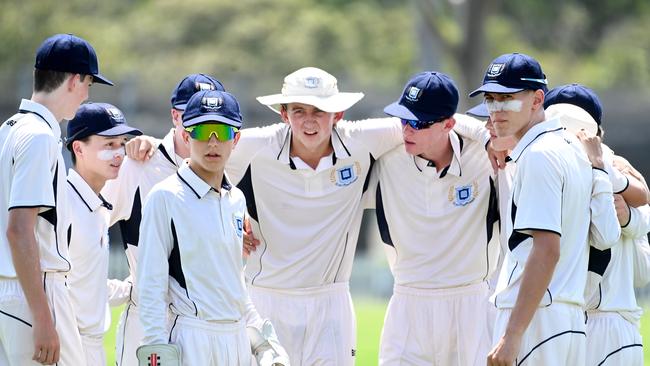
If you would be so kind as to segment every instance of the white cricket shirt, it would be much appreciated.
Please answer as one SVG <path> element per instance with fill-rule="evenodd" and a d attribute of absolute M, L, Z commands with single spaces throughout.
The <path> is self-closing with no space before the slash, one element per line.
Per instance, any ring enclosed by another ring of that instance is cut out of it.
<path fill-rule="evenodd" d="M 167 343 L 169 335 L 167 328 L 167 306 L 175 314 L 207 321 L 243 321 L 246 314 L 246 305 L 249 299 L 242 276 L 243 222 L 246 206 L 244 195 L 237 187 L 232 187 L 225 176 L 219 193 L 193 172 L 187 164 L 183 164 L 176 174 L 169 177 L 154 187 L 146 200 L 140 232 L 137 279 L 139 310 L 144 333 L 143 344 Z"/>
<path fill-rule="evenodd" d="M 376 170 L 379 179 L 376 195 L 376 214 L 382 240 L 387 246 L 389 261 L 396 284 L 413 288 L 436 289 L 465 286 L 486 281 L 495 269 L 499 250 L 498 237 L 498 212 L 497 191 L 483 141 L 464 139 L 452 131 L 449 136 L 453 152 L 452 160 L 449 166 L 438 169 L 428 160 L 408 154 L 402 146 L 395 148 L 377 160 Z"/>
<path fill-rule="evenodd" d="M 362 196 L 367 187 L 368 174 L 374 160 L 402 142 L 401 124 L 397 118 L 385 118 L 352 122 L 339 120 L 332 132 L 331 142 L 334 152 L 323 160 L 316 170 L 300 163 L 299 159 L 290 157 L 291 131 L 288 124 L 281 123 L 261 128 L 242 129 L 240 139 L 227 164 L 227 170 L 233 182 L 244 192 L 254 234 L 261 242 L 257 250 L 249 256 L 246 267 L 246 280 L 253 285 L 267 288 L 290 289 L 315 287 L 333 283 L 349 281 L 363 211 Z"/>
<path fill-rule="evenodd" d="M 67 243 L 72 265 L 72 269 L 68 276 L 68 284 L 70 288 L 70 294 L 81 335 L 100 336 L 104 335 L 108 296 L 107 280 L 108 276 L 109 248 L 108 232 L 109 212 L 107 208 L 112 206 L 100 198 L 75 170 L 69 169 L 66 187 L 71 209 L 71 223 L 68 229 L 68 239 Z"/>
<path fill-rule="evenodd" d="M 591 165 L 578 140 L 564 130 L 558 119 L 549 119 L 530 128 L 517 144 L 509 158 L 517 164 L 511 200 L 511 213 L 508 219 L 508 250 L 498 279 L 497 288 L 492 300 L 498 308 L 510 308 L 514 307 L 521 282 L 521 278 L 533 245 L 532 230 L 549 231 L 560 235 L 560 256 L 548 288 L 540 302 L 540 306 L 547 306 L 555 302 L 570 303 L 580 305 L 584 305 L 584 290 L 587 276 L 588 248 L 588 237 L 590 221 L 590 202 L 592 194 L 592 170 Z"/>
<path fill-rule="evenodd" d="M 41 272 L 67 273 L 70 269 L 65 231 L 68 226 L 68 210 L 65 187 L 66 183 L 65 166 L 61 152 L 62 143 L 59 123 L 48 109 L 42 105 L 29 100 L 22 99 L 20 106 L 21 113 L 15 115 L 0 126 L 0 265 L 0 277 L 16 278 L 10 247 L 6 234 L 7 230 L 9 211 L 16 208 L 39 208 L 35 231 L 35 236 L 39 251 Z"/>

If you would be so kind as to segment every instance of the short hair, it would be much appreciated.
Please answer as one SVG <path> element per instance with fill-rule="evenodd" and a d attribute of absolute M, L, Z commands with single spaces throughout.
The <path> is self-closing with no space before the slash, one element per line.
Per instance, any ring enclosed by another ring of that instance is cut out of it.
<path fill-rule="evenodd" d="M 53 91 L 59 87 L 67 78 L 75 74 L 69 72 L 65 72 L 49 70 L 34 69 L 34 81 L 33 86 L 34 92 L 44 92 L 48 93 Z M 85 74 L 79 74 L 81 80 L 84 80 L 86 76 Z"/>
<path fill-rule="evenodd" d="M 84 143 L 88 143 L 88 140 L 89 142 L 91 136 L 87 136 L 79 139 L 75 139 L 72 143 L 68 144 L 67 143 L 67 148 L 70 152 L 71 156 L 71 161 L 73 166 L 76 166 L 77 159 L 76 158 L 75 152 L 73 150 L 73 145 L 74 141 L 79 141 Z"/>

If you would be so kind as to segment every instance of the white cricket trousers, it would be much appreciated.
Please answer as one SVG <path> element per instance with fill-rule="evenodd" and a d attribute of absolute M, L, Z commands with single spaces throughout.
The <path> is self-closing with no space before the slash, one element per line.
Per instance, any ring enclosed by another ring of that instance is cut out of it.
<path fill-rule="evenodd" d="M 81 340 L 84 351 L 86 363 L 85 365 L 90 366 L 106 366 L 106 356 L 103 345 L 103 336 L 98 336 L 82 335 Z"/>
<path fill-rule="evenodd" d="M 642 340 L 638 327 L 624 318 L 616 312 L 588 312 L 587 319 L 587 366 L 607 366 L 609 365 L 642 366 L 644 362 Z"/>
<path fill-rule="evenodd" d="M 586 341 L 585 315 L 581 307 L 573 304 L 555 302 L 549 306 L 537 308 L 534 316 L 523 336 L 520 350 L 515 362 L 515 366 L 585 365 Z M 512 309 L 498 309 L 492 347 L 496 346 L 505 332 Z"/>
<path fill-rule="evenodd" d="M 257 310 L 262 318 L 268 318 L 274 326 L 280 342 L 287 352 L 292 366 L 354 366 L 356 350 L 356 321 L 349 289 L 348 283 L 335 283 L 319 287 L 296 289 L 273 289 L 249 286 L 250 296 Z"/>
<path fill-rule="evenodd" d="M 0 366 L 18 366 L 41 365 L 31 359 L 34 353 L 34 344 L 32 327 L 33 318 L 22 289 L 17 279 L 0 279 Z M 43 285 L 53 317 L 60 344 L 60 358 L 57 366 L 77 366 L 85 364 L 84 354 L 73 308 L 66 285 L 64 275 L 55 273 L 43 273 Z"/>
<path fill-rule="evenodd" d="M 118 324 L 118 328 L 116 332 L 116 366 L 138 366 L 138 362 L 136 354 L 137 349 L 140 345 L 143 335 L 141 324 L 139 318 L 138 308 L 133 302 L 129 301 L 126 307 L 122 313 Z"/>
<path fill-rule="evenodd" d="M 488 300 L 489 290 L 486 282 L 461 287 L 444 289 L 417 289 L 396 285 L 388 306 L 381 337 L 379 359 L 379 365 L 421 365 L 460 366 L 485 365 L 491 341 L 488 320 Z"/>
<path fill-rule="evenodd" d="M 233 322 L 210 322 L 198 319 L 181 316 L 173 316 L 170 334 L 171 343 L 180 346 L 182 354 L 182 365 L 187 366 L 250 366 L 252 360 L 250 343 L 246 331 L 246 325 L 243 321 Z"/>

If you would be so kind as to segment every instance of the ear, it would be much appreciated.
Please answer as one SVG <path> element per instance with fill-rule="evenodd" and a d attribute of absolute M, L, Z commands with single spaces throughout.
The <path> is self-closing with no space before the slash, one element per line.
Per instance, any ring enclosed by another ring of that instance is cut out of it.
<path fill-rule="evenodd" d="M 233 143 L 233 147 L 232 148 L 234 149 L 238 142 L 240 138 L 241 132 L 237 131 L 239 132 L 236 132 Z"/>
<path fill-rule="evenodd" d="M 545 96 L 544 91 L 540 89 L 538 89 L 534 91 L 533 100 L 533 104 L 532 106 L 533 110 L 543 109 L 543 107 Z"/>
<path fill-rule="evenodd" d="M 448 118 L 442 123 L 444 123 L 443 127 L 444 131 L 451 131 L 455 125 L 456 122 L 454 117 L 452 116 Z"/>
<path fill-rule="evenodd" d="M 191 141 L 189 141 L 191 137 L 190 138 L 189 132 L 183 129 L 181 132 L 183 142 L 188 146 L 189 146 L 190 142 Z"/>
<path fill-rule="evenodd" d="M 77 140 L 76 140 L 72 142 L 72 154 L 75 154 L 78 161 L 83 155 L 83 150 L 81 141 Z"/>
<path fill-rule="evenodd" d="M 68 91 L 73 91 L 81 80 L 81 75 L 79 74 L 70 74 L 67 79 L 65 83 L 67 87 Z"/>
<path fill-rule="evenodd" d="M 346 112 L 342 111 L 344 112 L 338 112 L 334 114 L 334 124 L 335 124 L 344 117 L 344 113 Z"/>
<path fill-rule="evenodd" d="M 280 110 L 280 114 L 283 121 L 288 124 L 289 122 L 287 109 L 288 107 L 286 108 L 281 108 Z"/>
<path fill-rule="evenodd" d="M 178 125 L 182 124 L 182 117 L 181 112 L 174 108 L 173 107 L 170 111 L 171 116 L 172 120 L 174 126 L 178 126 Z"/>

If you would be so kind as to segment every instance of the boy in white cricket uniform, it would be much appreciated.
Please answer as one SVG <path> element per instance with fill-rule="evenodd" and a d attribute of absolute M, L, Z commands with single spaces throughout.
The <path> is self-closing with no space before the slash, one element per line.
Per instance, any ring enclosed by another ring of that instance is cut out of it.
<path fill-rule="evenodd" d="M 206 74 L 190 74 L 180 81 L 171 96 L 171 114 L 173 126 L 149 160 L 142 162 L 127 157 L 122 165 L 120 174 L 116 179 L 108 181 L 102 190 L 102 194 L 115 208 L 110 212 L 112 224 L 119 222 L 121 233 L 129 267 L 130 278 L 135 278 L 137 266 L 137 249 L 143 202 L 153 186 L 175 173 L 185 158 L 189 157 L 189 147 L 182 141 L 182 116 L 190 96 L 201 90 L 224 90 L 223 85 L 216 79 Z M 142 337 L 142 329 L 139 322 L 137 299 L 137 287 L 133 287 L 129 302 L 121 316 L 116 336 L 116 361 L 118 366 L 137 366 L 136 351 Z"/>
<path fill-rule="evenodd" d="M 105 365 L 106 359 L 103 344 L 104 331 L 110 326 L 110 314 L 108 310 L 109 294 L 124 292 L 118 288 L 126 287 L 127 294 L 130 284 L 119 281 L 109 281 L 107 287 L 109 257 L 108 238 L 109 212 L 114 207 L 99 194 L 107 179 L 116 179 L 123 159 L 126 135 L 142 135 L 141 131 L 127 125 L 122 112 L 111 104 L 97 103 L 89 103 L 81 106 L 72 120 L 68 122 L 66 145 L 71 152 L 74 169 L 69 170 L 66 187 L 71 209 L 71 221 L 67 233 L 67 244 L 73 268 L 68 276 L 71 298 L 76 316 L 87 365 Z"/>
<path fill-rule="evenodd" d="M 456 120 L 469 117 L 455 114 L 458 102 L 458 90 L 448 75 L 436 72 L 423 72 L 414 76 L 406 85 L 400 99 L 383 110 L 388 114 L 401 119 L 404 144 L 383 155 L 375 167 L 378 178 L 376 197 L 377 220 L 395 280 L 394 293 L 389 304 L 382 334 L 379 358 L 379 365 L 483 365 L 491 343 L 487 304 L 490 293 L 488 283 L 497 262 L 498 250 L 498 208 L 496 188 L 483 141 L 465 140 L 452 130 Z"/>
<path fill-rule="evenodd" d="M 252 299 L 261 315 L 272 321 L 293 365 L 335 364 L 351 366 L 354 362 L 356 337 L 355 319 L 348 286 L 363 211 L 362 196 L 367 187 L 368 172 L 374 160 L 402 142 L 399 121 L 387 118 L 356 122 L 341 121 L 344 112 L 364 96 L 360 93 L 339 93 L 336 79 L 325 71 L 314 68 L 303 68 L 287 76 L 281 93 L 257 99 L 280 113 L 284 122 L 261 128 L 246 129 L 241 132 L 242 136 L 227 165 L 227 170 L 232 180 L 245 194 L 254 235 L 261 243 L 247 260 L 246 277 Z"/>
<path fill-rule="evenodd" d="M 616 209 L 622 232 L 620 239 L 615 245 L 605 248 L 592 245 L 589 256 L 589 270 L 586 290 L 587 330 L 587 365 L 643 365 L 643 352 L 639 324 L 642 310 L 637 304 L 634 291 L 635 283 L 635 273 L 648 273 L 648 262 L 636 259 L 647 257 L 647 252 L 640 250 L 636 242 L 645 242 L 647 246 L 647 234 L 650 230 L 650 207 L 646 204 L 637 208 L 628 205 L 622 195 L 616 195 Z M 578 84 L 572 84 L 555 88 L 549 92 L 545 104 L 547 110 L 561 104 L 579 105 L 593 115 L 597 125 L 590 129 L 586 128 L 592 136 L 601 135 L 600 129 L 602 109 L 598 96 L 590 89 Z M 608 175 L 613 177 L 612 182 L 623 188 L 626 194 L 634 194 L 635 187 L 646 187 L 643 183 L 632 176 L 627 176 L 615 169 L 611 161 L 613 153 L 608 148 L 603 147 L 609 160 L 608 171 L 616 170 Z M 641 190 L 640 197 L 646 197 L 646 191 Z M 647 278 L 639 280 L 645 283 L 649 282 Z"/>
<path fill-rule="evenodd" d="M 138 261 L 137 282 L 139 290 L 140 317 L 144 334 L 143 345 L 174 344 L 180 346 L 182 353 L 181 365 L 249 365 L 251 361 L 251 347 L 246 331 L 247 322 L 260 320 L 249 298 L 244 281 L 242 257 L 243 223 L 246 205 L 243 193 L 231 184 L 224 172 L 224 167 L 237 140 L 242 121 L 238 103 L 232 95 L 219 91 L 200 91 L 190 98 L 183 116 L 183 125 L 187 130 L 182 136 L 190 148 L 190 159 L 181 166 L 178 172 L 155 186 L 146 200 L 142 222 Z M 168 331 L 167 324 L 168 306 L 173 315 L 172 326 Z"/>
<path fill-rule="evenodd" d="M 0 365 L 19 365 L 54 364 L 75 366 L 84 364 L 82 347 L 65 280 L 70 264 L 66 242 L 66 230 L 69 217 L 65 187 L 65 168 L 61 152 L 61 133 L 59 123 L 64 119 L 71 119 L 82 102 L 87 99 L 90 86 L 93 82 L 113 85 L 99 74 L 96 54 L 91 45 L 81 38 L 71 35 L 58 34 L 45 40 L 37 51 L 34 75 L 34 87 L 31 100 L 22 100 L 19 112 L 0 127 L 0 209 Z"/>
<path fill-rule="evenodd" d="M 488 355 L 488 365 L 509 365 L 523 363 L 537 365 L 583 364 L 585 357 L 585 328 L 582 310 L 587 269 L 592 167 L 578 140 L 564 131 L 558 119 L 545 120 L 543 105 L 547 82 L 538 62 L 527 55 L 514 53 L 499 56 L 488 67 L 482 86 L 469 95 L 483 94 L 498 136 L 514 136 L 518 142 L 508 158 L 518 164 L 513 183 L 511 221 L 508 227 L 509 236 L 508 249 L 492 300 L 498 309 L 494 333 L 494 347 Z"/>

